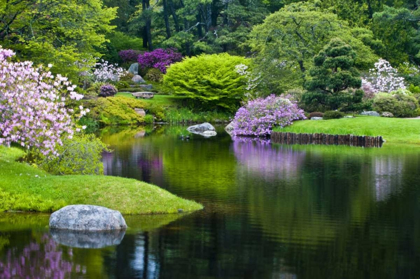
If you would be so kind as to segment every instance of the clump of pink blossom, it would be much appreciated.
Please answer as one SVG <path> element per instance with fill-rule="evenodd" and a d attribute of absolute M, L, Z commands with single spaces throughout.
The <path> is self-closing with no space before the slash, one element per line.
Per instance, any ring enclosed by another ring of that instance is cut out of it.
<path fill-rule="evenodd" d="M 64 136 L 71 138 L 74 132 L 73 110 L 67 109 L 65 103 L 67 99 L 79 100 L 84 97 L 75 91 L 76 86 L 71 84 L 66 77 L 59 75 L 53 76 L 49 70 L 41 66 L 35 67 L 32 62 L 27 61 L 23 62 L 13 62 L 8 59 L 15 54 L 10 50 L 0 48 L 0 144 L 10 145 L 12 143 L 17 143 L 28 149 L 35 149 L 46 156 L 53 155 L 57 155 L 56 148 L 57 145 L 62 145 L 62 139 Z M 79 116 L 85 115 L 89 111 L 81 106 L 78 108 Z"/>
<path fill-rule="evenodd" d="M 397 69 L 393 68 L 389 62 L 383 59 L 379 59 L 375 64 L 374 68 L 369 70 L 369 72 L 362 80 L 362 88 L 369 97 L 379 92 L 387 93 L 401 89 L 406 89 L 405 83 L 405 79 L 399 75 Z"/>
<path fill-rule="evenodd" d="M 238 110 L 232 123 L 233 127 L 232 135 L 236 136 L 265 136 L 270 135 L 274 127 L 285 127 L 292 124 L 293 120 L 305 119 L 304 111 L 298 108 L 296 104 L 287 99 L 271 95 L 265 98 L 259 98 L 254 100 L 248 101 L 246 105 L 242 107 Z"/>

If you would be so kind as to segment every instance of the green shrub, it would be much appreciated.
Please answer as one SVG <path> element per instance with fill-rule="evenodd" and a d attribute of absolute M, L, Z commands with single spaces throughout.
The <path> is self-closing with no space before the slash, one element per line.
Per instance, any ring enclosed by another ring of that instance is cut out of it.
<path fill-rule="evenodd" d="M 309 115 L 308 119 L 309 117 L 309 119 L 313 117 L 323 117 L 324 115 L 324 113 L 320 112 L 311 112 Z"/>
<path fill-rule="evenodd" d="M 58 148 L 58 152 L 60 155 L 52 160 L 45 159 L 40 165 L 41 165 L 43 169 L 52 174 L 59 175 L 70 175 L 83 174 L 81 175 L 103 174 L 103 164 L 101 160 L 103 151 L 107 150 L 106 145 L 92 134 L 86 135 L 79 133 L 74 135 L 72 139 L 67 138 L 63 141 L 63 145 Z"/>
<path fill-rule="evenodd" d="M 344 117 L 344 113 L 343 113 L 339 111 L 327 111 L 326 113 L 325 111 L 323 118 L 324 120 L 335 119 L 339 119 Z"/>
<path fill-rule="evenodd" d="M 368 102 L 364 102 L 363 99 L 364 94 L 363 90 L 350 90 L 348 91 L 335 93 L 333 94 L 321 92 L 305 92 L 302 96 L 301 100 L 299 103 L 300 107 L 309 112 L 313 112 L 318 111 L 323 112 L 328 110 L 339 109 L 343 111 L 360 111 L 365 110 L 370 108 L 371 104 Z"/>
<path fill-rule="evenodd" d="M 143 101 L 131 98 L 116 96 L 117 97 L 104 98 L 100 98 L 92 100 L 87 101 L 83 106 L 90 109 L 90 113 L 88 113 L 86 117 L 90 118 L 94 121 L 99 123 L 100 126 L 115 125 L 136 125 L 144 122 L 144 117 L 139 115 L 134 109 L 137 108 L 147 109 L 148 105 Z"/>
<path fill-rule="evenodd" d="M 216 108 L 222 108 L 228 111 L 234 111 L 239 107 L 240 103 L 244 96 L 246 82 L 245 77 L 240 75 L 236 72 L 235 67 L 240 64 L 248 65 L 249 61 L 245 58 L 222 53 L 223 54 L 203 55 L 187 58 L 182 61 L 171 65 L 168 69 L 164 77 L 163 82 L 166 89 L 170 94 L 186 97 L 193 105 L 208 110 L 212 110 Z"/>
<path fill-rule="evenodd" d="M 126 81 L 121 81 L 121 80 L 117 82 L 116 81 L 115 85 L 118 89 L 120 92 L 121 90 L 122 89 L 130 87 L 130 83 Z"/>
<path fill-rule="evenodd" d="M 154 123 L 154 117 L 151 115 L 149 114 L 144 117 L 144 121 L 146 124 L 150 124 Z"/>
<path fill-rule="evenodd" d="M 373 103 L 373 109 L 381 113 L 384 112 L 390 112 L 396 117 L 414 117 L 419 115 L 419 103 L 415 97 L 401 94 L 380 93 L 375 96 Z"/>
<path fill-rule="evenodd" d="M 159 69 L 153 68 L 148 70 L 146 75 L 145 76 L 146 79 L 155 82 L 161 82 L 163 78 L 163 74 L 162 73 Z"/>
<path fill-rule="evenodd" d="M 120 77 L 120 81 L 124 81 L 129 83 L 132 82 L 132 78 L 135 76 L 131 73 L 127 72 L 122 76 Z"/>

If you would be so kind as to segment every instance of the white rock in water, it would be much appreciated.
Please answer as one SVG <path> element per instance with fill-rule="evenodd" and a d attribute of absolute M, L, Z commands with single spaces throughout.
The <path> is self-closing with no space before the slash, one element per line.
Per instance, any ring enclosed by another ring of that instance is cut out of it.
<path fill-rule="evenodd" d="M 125 230 L 127 227 L 126 223 L 120 212 L 99 206 L 87 205 L 69 205 L 55 212 L 50 216 L 49 225 L 51 229 L 61 229 L 83 231 L 100 231 L 121 230 Z"/>

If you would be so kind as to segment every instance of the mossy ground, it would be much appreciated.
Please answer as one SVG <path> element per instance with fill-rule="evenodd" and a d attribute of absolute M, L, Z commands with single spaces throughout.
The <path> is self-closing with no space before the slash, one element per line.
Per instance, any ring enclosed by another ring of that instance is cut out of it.
<path fill-rule="evenodd" d="M 353 118 L 346 118 L 330 120 L 319 120 L 315 121 L 311 120 L 296 121 L 292 125 L 282 129 L 280 128 L 275 128 L 274 131 L 282 132 L 305 133 L 320 133 L 342 135 L 350 134 L 362 136 L 381 136 L 385 139 L 387 143 L 398 144 L 416 144 L 420 145 L 420 119 L 389 118 L 365 116 L 360 116 Z"/>
<path fill-rule="evenodd" d="M 132 179 L 108 176 L 84 176 L 80 175 L 68 176 L 54 176 L 27 164 L 15 161 L 24 154 L 20 149 L 0 146 L 0 211 L 10 211 L 15 210 L 45 212 L 51 212 L 70 204 L 88 204 L 104 206 L 119 211 L 124 214 L 148 214 L 177 213 L 179 208 L 186 212 L 202 209 L 202 205 L 191 201 L 180 198 L 156 186 Z"/>

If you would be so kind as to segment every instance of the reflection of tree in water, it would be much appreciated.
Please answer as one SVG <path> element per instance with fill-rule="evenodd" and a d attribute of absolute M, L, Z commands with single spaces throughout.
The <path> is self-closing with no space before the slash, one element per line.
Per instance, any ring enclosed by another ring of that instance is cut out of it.
<path fill-rule="evenodd" d="M 39 241 L 30 243 L 30 244 L 24 247 L 22 251 L 18 251 L 15 247 L 10 249 L 6 252 L 6 258 L 4 262 L 0 262 L 0 278 L 37 278 L 41 279 L 48 278 L 66 278 L 71 276 L 69 275 L 77 275 L 81 276 L 86 273 L 86 268 L 78 264 L 74 264 L 71 260 L 72 256 L 72 249 L 68 249 L 66 254 L 64 254 L 62 249 L 46 234 L 44 234 Z"/>
<path fill-rule="evenodd" d="M 289 146 L 281 146 L 278 148 L 272 146 L 269 140 L 240 137 L 234 137 L 233 148 L 236 157 L 245 169 L 246 172 L 250 172 L 255 175 L 255 174 L 265 178 L 273 178 L 277 177 L 284 178 L 291 178 L 297 175 L 305 158 L 305 151 L 298 151 L 293 149 Z"/>
<path fill-rule="evenodd" d="M 405 165 L 404 157 L 399 157 L 381 156 L 373 158 L 373 166 L 375 174 L 375 192 L 377 201 L 383 201 L 391 195 L 401 191 L 403 170 Z"/>

